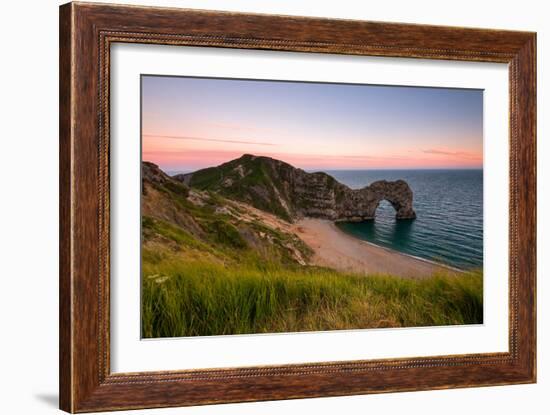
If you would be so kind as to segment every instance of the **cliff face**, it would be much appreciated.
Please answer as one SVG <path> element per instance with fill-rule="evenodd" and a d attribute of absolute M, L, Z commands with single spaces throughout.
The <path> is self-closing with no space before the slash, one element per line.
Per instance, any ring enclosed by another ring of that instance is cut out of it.
<path fill-rule="evenodd" d="M 378 181 L 361 189 L 351 189 L 325 173 L 308 173 L 279 160 L 251 155 L 244 155 L 239 158 L 215 167 L 205 169 L 189 174 L 173 176 L 175 179 L 194 188 L 213 191 L 231 199 L 242 201 L 262 210 L 273 213 L 286 220 L 291 221 L 304 217 L 310 217 L 341 221 L 360 221 L 373 219 L 377 207 L 382 200 L 388 200 L 395 209 L 397 219 L 414 219 L 416 215 L 412 206 L 413 192 L 405 181 L 399 180 L 394 182 Z"/>

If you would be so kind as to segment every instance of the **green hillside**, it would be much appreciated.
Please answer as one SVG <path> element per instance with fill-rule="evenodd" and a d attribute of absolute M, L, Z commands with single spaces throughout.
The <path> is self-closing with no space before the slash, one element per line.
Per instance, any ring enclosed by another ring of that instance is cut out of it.
<path fill-rule="evenodd" d="M 192 187 L 202 190 L 212 191 L 229 198 L 245 202 L 259 209 L 273 213 L 286 220 L 290 220 L 295 213 L 288 188 L 284 184 L 289 178 L 294 168 L 288 164 L 265 157 L 258 157 L 250 155 L 244 155 L 239 158 L 215 167 L 203 169 L 188 175 L 175 176 L 176 179 L 184 180 Z"/>

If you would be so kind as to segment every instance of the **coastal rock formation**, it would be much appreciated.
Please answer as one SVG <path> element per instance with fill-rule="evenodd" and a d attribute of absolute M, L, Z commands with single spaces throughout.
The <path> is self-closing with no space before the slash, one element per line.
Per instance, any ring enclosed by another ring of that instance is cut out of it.
<path fill-rule="evenodd" d="M 246 154 L 239 158 L 215 167 L 200 170 L 193 173 L 177 175 L 173 178 L 193 188 L 215 192 L 227 198 L 247 203 L 259 209 L 273 213 L 286 220 L 292 221 L 305 217 L 327 219 L 337 221 L 361 221 L 374 219 L 376 210 L 382 200 L 388 200 L 396 210 L 396 219 L 414 219 L 416 215 L 413 209 L 413 192 L 404 180 L 390 181 L 378 181 L 360 189 L 352 189 L 323 172 L 309 173 L 276 159 Z"/>
<path fill-rule="evenodd" d="M 373 219 L 377 208 L 382 200 L 387 200 L 392 205 L 396 212 L 396 219 L 413 219 L 417 217 L 412 205 L 413 199 L 413 194 L 408 184 L 404 180 L 390 181 L 382 180 L 374 182 L 370 185 L 361 189 L 354 190 L 347 188 L 345 191 L 345 195 L 337 210 L 338 214 L 335 220 L 352 221 L 360 221 Z"/>

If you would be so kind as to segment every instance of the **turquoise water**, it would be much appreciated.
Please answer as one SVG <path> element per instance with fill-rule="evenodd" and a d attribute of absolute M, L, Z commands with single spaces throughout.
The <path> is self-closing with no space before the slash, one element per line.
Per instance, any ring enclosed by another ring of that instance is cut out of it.
<path fill-rule="evenodd" d="M 411 255 L 440 262 L 463 269 L 483 267 L 483 170 L 378 170 L 344 171 L 326 171 L 339 181 L 353 188 L 363 187 L 377 180 L 393 180 L 402 179 L 408 182 L 414 193 L 413 205 L 417 215 L 417 220 L 396 221 L 394 208 L 386 201 L 381 202 L 377 210 L 375 220 L 358 223 L 343 223 L 337 224 L 342 230 L 355 237 Z"/>

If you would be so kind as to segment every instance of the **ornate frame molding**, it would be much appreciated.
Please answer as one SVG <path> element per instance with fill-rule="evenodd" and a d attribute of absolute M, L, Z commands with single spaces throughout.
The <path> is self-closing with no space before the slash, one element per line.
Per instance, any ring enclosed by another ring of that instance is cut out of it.
<path fill-rule="evenodd" d="M 535 382 L 535 358 L 536 164 L 536 37 L 533 33 L 259 15 L 78 3 L 70 3 L 60 8 L 60 396 L 60 408 L 70 412 L 78 412 L 323 396 Z M 510 315 L 509 352 L 418 358 L 299 364 L 276 366 L 135 373 L 110 373 L 109 305 L 109 89 L 110 45 L 117 42 L 275 50 L 509 63 L 510 69 Z"/>

